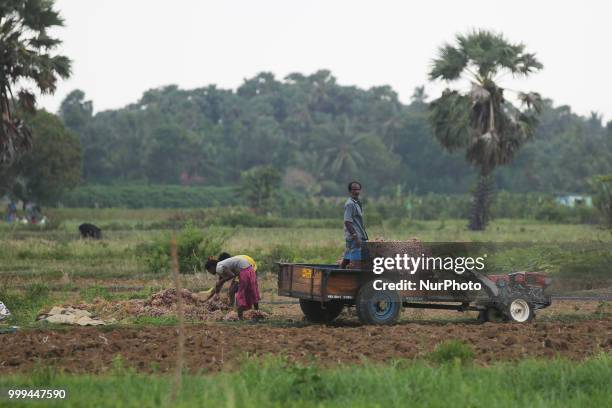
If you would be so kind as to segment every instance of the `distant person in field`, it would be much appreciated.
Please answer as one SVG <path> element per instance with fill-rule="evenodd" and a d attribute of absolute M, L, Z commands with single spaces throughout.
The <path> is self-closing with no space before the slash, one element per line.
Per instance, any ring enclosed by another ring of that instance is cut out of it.
<path fill-rule="evenodd" d="M 345 203 L 344 208 L 344 233 L 346 244 L 346 248 L 340 268 L 346 268 L 352 262 L 362 260 L 362 250 L 365 249 L 365 243 L 368 239 L 363 220 L 363 209 L 361 201 L 359 199 L 362 187 L 360 182 L 353 181 L 348 184 L 348 191 L 350 196 Z"/>
<path fill-rule="evenodd" d="M 257 310 L 260 297 L 256 274 L 253 265 L 242 256 L 234 256 L 223 260 L 209 259 L 205 265 L 205 269 L 210 273 L 218 276 L 218 281 L 214 289 L 206 300 L 207 301 L 220 292 L 223 286 L 227 282 L 238 278 L 238 287 L 235 295 L 238 317 L 241 321 L 243 318 L 243 312 L 253 307 Z"/>
<path fill-rule="evenodd" d="M 17 219 L 17 209 L 16 204 L 12 201 L 11 200 L 8 204 L 7 211 L 6 221 L 10 223 L 15 222 Z"/>

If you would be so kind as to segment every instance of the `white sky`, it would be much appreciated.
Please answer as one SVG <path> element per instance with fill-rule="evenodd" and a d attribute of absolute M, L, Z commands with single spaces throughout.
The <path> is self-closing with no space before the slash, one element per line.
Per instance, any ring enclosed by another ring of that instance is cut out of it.
<path fill-rule="evenodd" d="M 513 81 L 510 76 L 504 83 L 508 88 L 536 91 L 554 100 L 557 105 L 569 104 L 575 112 L 586 115 L 593 111 L 601 112 L 606 120 L 612 120 L 612 51 L 611 2 L 605 0 L 559 1 L 509 0 L 420 1 L 260 0 L 57 0 L 57 6 L 66 21 L 66 26 L 54 33 L 65 41 L 61 51 L 73 60 L 73 77 L 59 84 L 56 95 L 40 98 L 41 106 L 55 112 L 63 97 L 75 88 L 83 89 L 97 111 L 121 107 L 138 100 L 145 90 L 169 84 L 188 89 L 214 84 L 224 88 L 235 88 L 248 78 L 262 71 L 271 71 L 280 79 L 292 71 L 307 74 L 323 68 L 331 70 L 341 84 L 365 87 L 388 84 L 398 92 L 402 101 L 408 102 L 414 88 L 425 83 L 429 96 L 437 96 L 443 87 L 427 83 L 427 72 L 439 46 L 453 39 L 455 34 L 474 28 L 486 28 L 502 32 L 512 42 L 524 42 L 529 52 L 535 52 L 544 65 L 544 70 L 527 80 Z"/>

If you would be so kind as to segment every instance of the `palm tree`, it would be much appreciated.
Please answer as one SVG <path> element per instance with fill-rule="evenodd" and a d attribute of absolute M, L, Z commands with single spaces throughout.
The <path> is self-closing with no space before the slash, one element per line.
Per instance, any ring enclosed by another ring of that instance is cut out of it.
<path fill-rule="evenodd" d="M 473 230 L 483 230 L 486 226 L 492 186 L 492 172 L 498 166 L 509 163 L 522 145 L 533 136 L 541 106 L 541 96 L 535 92 L 516 93 L 522 109 L 517 108 L 504 98 L 504 89 L 499 84 L 502 75 L 527 76 L 543 67 L 533 54 L 525 52 L 524 44 L 511 44 L 500 34 L 484 31 L 474 31 L 466 35 L 457 35 L 455 46 L 447 44 L 440 48 L 429 75 L 431 80 L 441 79 L 448 83 L 468 79 L 472 88 L 466 91 L 446 89 L 441 96 L 430 104 L 430 118 L 436 139 L 449 151 L 465 149 L 467 161 L 479 169 L 479 178 L 473 199 L 469 227 Z"/>
<path fill-rule="evenodd" d="M 0 6 L 0 111 L 1 115 L 0 132 L 0 165 L 7 165 L 31 146 L 31 133 L 20 118 L 17 110 L 29 113 L 35 113 L 36 98 L 33 92 L 22 84 L 33 84 L 42 94 L 50 94 L 55 91 L 58 78 L 67 78 L 70 73 L 70 61 L 66 56 L 52 55 L 52 51 L 62 42 L 48 35 L 47 29 L 57 26 L 63 26 L 63 21 L 57 11 L 53 9 L 53 0 L 29 0 L 27 1 L 1 1 Z M 13 89 L 19 85 L 19 89 Z"/>
<path fill-rule="evenodd" d="M 411 98 L 412 103 L 415 103 L 422 104 L 426 103 L 428 96 L 425 90 L 425 86 L 421 85 L 423 86 L 416 86 L 414 90 L 412 95 Z"/>
<path fill-rule="evenodd" d="M 359 167 L 365 163 L 364 158 L 358 150 L 358 145 L 364 138 L 366 134 L 359 134 L 355 135 L 350 123 L 349 119 L 345 117 L 342 127 L 327 141 L 331 144 L 325 149 L 324 154 L 329 171 L 332 176 L 337 177 L 342 174 L 349 175 L 356 175 Z"/>

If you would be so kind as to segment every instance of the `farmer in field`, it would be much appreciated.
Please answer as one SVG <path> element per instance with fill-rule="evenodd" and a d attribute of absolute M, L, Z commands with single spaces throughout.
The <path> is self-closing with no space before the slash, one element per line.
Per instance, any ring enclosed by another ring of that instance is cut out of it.
<path fill-rule="evenodd" d="M 348 189 L 350 196 L 347 200 L 344 206 L 344 233 L 346 244 L 346 248 L 340 268 L 346 268 L 349 263 L 362 260 L 362 249 L 365 249 L 365 243 L 368 239 L 363 220 L 363 211 L 362 204 L 359 199 L 362 186 L 358 181 L 353 181 L 348 184 Z"/>
<path fill-rule="evenodd" d="M 206 300 L 207 301 L 220 292 L 224 284 L 237 278 L 238 280 L 238 288 L 235 295 L 238 317 L 242 320 L 244 311 L 249 309 L 254 306 L 257 310 L 260 297 L 256 274 L 253 265 L 243 257 L 239 256 L 234 256 L 220 261 L 213 259 L 209 259 L 205 265 L 205 269 L 210 273 L 218 276 L 218 281 L 214 289 Z"/>
<path fill-rule="evenodd" d="M 228 290 L 228 293 L 230 300 L 231 305 L 234 305 L 235 301 L 235 296 L 239 289 L 239 277 L 238 277 L 231 281 L 230 286 Z M 235 255 L 238 257 L 244 258 L 253 268 L 257 275 L 257 265 L 254 259 L 248 255 Z M 233 256 L 226 252 L 222 252 L 217 259 L 219 262 L 232 257 Z M 258 311 L 258 303 L 254 303 L 254 309 Z"/>

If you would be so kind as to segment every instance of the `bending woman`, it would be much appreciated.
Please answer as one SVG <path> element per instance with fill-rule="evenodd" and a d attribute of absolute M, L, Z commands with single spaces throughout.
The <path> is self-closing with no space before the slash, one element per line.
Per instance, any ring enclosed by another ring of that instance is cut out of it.
<path fill-rule="evenodd" d="M 243 319 L 243 312 L 254 306 L 257 308 L 260 298 L 259 290 L 255 271 L 253 267 L 244 257 L 239 256 L 235 256 L 219 261 L 212 259 L 208 260 L 204 268 L 210 273 L 218 276 L 218 281 L 213 291 L 208 298 L 208 300 L 220 292 L 225 282 L 231 281 L 238 277 L 239 283 L 235 298 L 236 299 L 237 311 L 239 319 Z"/>

